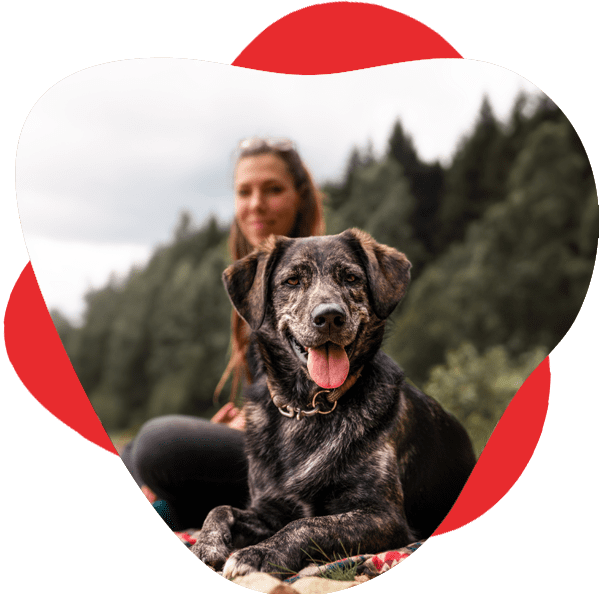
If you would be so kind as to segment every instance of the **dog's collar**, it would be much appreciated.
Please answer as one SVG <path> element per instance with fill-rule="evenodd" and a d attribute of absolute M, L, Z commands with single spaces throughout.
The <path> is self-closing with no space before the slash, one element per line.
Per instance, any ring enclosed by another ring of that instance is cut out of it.
<path fill-rule="evenodd" d="M 335 389 L 326 389 L 316 390 L 312 398 L 311 405 L 312 409 L 304 409 L 290 405 L 277 393 L 273 389 L 270 382 L 267 379 L 267 384 L 272 401 L 279 411 L 283 416 L 300 420 L 304 417 L 310 417 L 317 414 L 326 415 L 332 413 L 335 409 L 337 405 L 337 401 L 353 386 L 361 373 L 362 367 L 356 373 L 348 377 L 341 386 Z M 332 406 L 330 409 L 322 410 L 321 404 L 316 402 L 317 396 L 328 393 L 326 399 Z"/>

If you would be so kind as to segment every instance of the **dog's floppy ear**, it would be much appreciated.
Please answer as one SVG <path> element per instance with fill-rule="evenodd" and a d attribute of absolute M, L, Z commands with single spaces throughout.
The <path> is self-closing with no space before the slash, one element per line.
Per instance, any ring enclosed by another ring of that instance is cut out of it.
<path fill-rule="evenodd" d="M 251 253 L 228 267 L 223 273 L 222 278 L 230 299 L 233 305 L 239 314 L 249 325 L 252 330 L 256 330 L 261 326 L 264 319 L 269 279 L 271 272 L 278 257 L 289 240 L 285 238 L 276 236 L 270 236 Z"/>
<path fill-rule="evenodd" d="M 404 254 L 391 247 L 378 243 L 368 234 L 361 230 L 354 228 L 341 233 L 341 237 L 346 239 L 361 259 L 368 278 L 369 290 L 374 312 L 381 319 L 387 318 L 393 311 L 405 294 L 410 278 L 410 272 L 411 264 Z"/>

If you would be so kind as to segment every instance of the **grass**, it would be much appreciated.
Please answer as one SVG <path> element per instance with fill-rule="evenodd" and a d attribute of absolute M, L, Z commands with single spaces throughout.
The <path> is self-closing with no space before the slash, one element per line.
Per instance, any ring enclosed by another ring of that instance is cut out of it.
<path fill-rule="evenodd" d="M 357 570 L 361 561 L 349 561 L 342 565 L 322 570 L 318 573 L 320 577 L 332 580 L 343 581 L 355 581 Z M 353 556 L 352 552 L 348 553 L 340 539 L 339 542 L 344 554 L 343 556 L 336 556 L 332 560 L 322 548 L 312 540 L 313 544 L 312 550 L 315 550 L 316 555 L 321 554 L 323 559 L 317 559 L 307 551 L 302 550 L 307 556 L 310 562 L 318 566 L 327 565 Z M 277 570 L 273 570 L 270 574 L 288 574 L 290 577 L 298 573 L 286 567 L 270 563 Z M 357 555 L 359 555 L 359 547 Z"/>
<path fill-rule="evenodd" d="M 347 561 L 346 563 L 320 571 L 320 577 L 340 581 L 355 581 L 357 570 L 361 561 Z M 337 555 L 332 560 L 321 547 L 313 541 L 314 545 L 313 548 L 318 553 L 322 555 L 323 559 L 319 560 L 315 559 L 312 555 L 305 551 L 311 562 L 319 566 L 333 563 L 354 556 L 350 551 L 349 554 L 340 539 L 339 541 L 344 554 L 342 557 Z M 359 555 L 359 547 L 358 552 L 354 555 Z"/>

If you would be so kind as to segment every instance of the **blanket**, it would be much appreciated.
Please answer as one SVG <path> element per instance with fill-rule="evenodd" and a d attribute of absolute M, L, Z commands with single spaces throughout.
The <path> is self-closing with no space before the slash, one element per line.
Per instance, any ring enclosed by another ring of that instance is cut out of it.
<path fill-rule="evenodd" d="M 351 555 L 341 559 L 326 561 L 315 561 L 295 574 L 284 579 L 284 583 L 291 584 L 302 578 L 317 577 L 345 580 L 350 576 L 355 580 L 364 581 L 379 575 L 389 570 L 407 558 L 423 544 L 425 539 L 408 545 L 402 548 L 379 553 Z M 157 512 L 170 527 L 171 521 L 168 505 L 165 501 L 157 499 L 155 495 L 144 485 L 142 490 Z M 174 533 L 188 548 L 196 542 L 200 530 L 196 528 L 192 528 L 182 531 L 174 531 Z"/>
<path fill-rule="evenodd" d="M 375 577 L 389 570 L 407 558 L 423 544 L 423 540 L 398 549 L 375 554 L 364 554 L 352 556 L 320 564 L 315 561 L 295 574 L 283 580 L 290 585 L 301 578 L 312 577 L 334 578 L 347 571 L 357 578 L 365 580 Z M 192 529 L 185 531 L 174 531 L 175 534 L 188 548 L 196 542 L 199 529 Z"/>

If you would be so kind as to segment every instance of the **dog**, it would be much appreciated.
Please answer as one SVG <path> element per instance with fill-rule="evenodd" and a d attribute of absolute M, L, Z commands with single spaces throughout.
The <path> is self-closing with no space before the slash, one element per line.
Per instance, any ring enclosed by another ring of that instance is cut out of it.
<path fill-rule="evenodd" d="M 406 293 L 411 265 L 404 254 L 378 243 L 362 230 L 350 229 L 338 235 L 294 239 L 271 236 L 252 253 L 224 270 L 223 280 L 233 306 L 250 327 L 261 365 L 254 382 L 245 390 L 246 446 L 249 468 L 250 505 L 244 510 L 222 505 L 208 513 L 192 552 L 227 578 L 259 571 L 279 575 L 300 570 L 317 552 L 330 558 L 399 548 L 431 535 L 452 507 L 476 462 L 469 436 L 456 419 L 431 398 L 407 382 L 400 367 L 380 350 L 386 320 Z"/>

